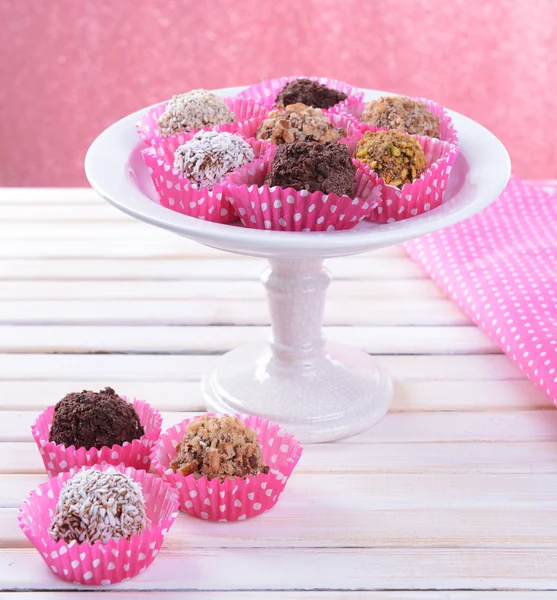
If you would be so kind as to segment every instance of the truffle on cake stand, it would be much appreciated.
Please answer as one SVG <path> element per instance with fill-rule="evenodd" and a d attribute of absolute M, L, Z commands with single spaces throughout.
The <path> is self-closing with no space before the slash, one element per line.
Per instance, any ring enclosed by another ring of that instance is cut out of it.
<path fill-rule="evenodd" d="M 235 253 L 267 258 L 270 264 L 261 277 L 268 294 L 272 329 L 271 342 L 242 346 L 222 356 L 205 376 L 202 386 L 207 408 L 213 412 L 254 414 L 283 425 L 303 442 L 325 442 L 353 435 L 372 426 L 387 412 L 393 394 L 391 379 L 380 363 L 361 350 L 328 343 L 322 332 L 322 321 L 330 275 L 323 265 L 323 259 L 352 255 L 397 244 L 466 219 L 481 210 L 498 197 L 510 177 L 510 160 L 502 143 L 485 128 L 460 114 L 449 111 L 458 133 L 461 152 L 452 169 L 443 206 L 425 214 L 391 224 L 361 223 L 352 230 L 334 232 L 306 233 L 265 231 L 201 221 L 159 206 L 154 188 L 141 156 L 145 144 L 138 141 L 135 124 L 144 111 L 138 111 L 111 126 L 94 141 L 85 159 L 85 170 L 91 185 L 109 202 L 124 212 L 149 223 L 215 248 Z M 366 102 L 388 93 L 364 89 Z M 229 88 L 216 92 L 224 96 L 234 95 L 245 88 Z"/>

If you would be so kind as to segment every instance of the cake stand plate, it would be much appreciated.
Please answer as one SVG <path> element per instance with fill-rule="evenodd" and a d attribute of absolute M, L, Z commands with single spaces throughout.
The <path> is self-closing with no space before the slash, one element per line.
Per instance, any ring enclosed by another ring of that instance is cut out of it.
<path fill-rule="evenodd" d="M 85 160 L 86 174 L 93 188 L 110 203 L 131 216 L 214 248 L 236 253 L 267 258 L 270 266 L 261 276 L 268 293 L 272 330 L 270 343 L 240 347 L 222 356 L 201 383 L 206 406 L 213 412 L 238 412 L 258 415 L 283 425 L 303 442 L 324 442 L 350 436 L 369 428 L 387 412 L 392 396 L 392 383 L 388 374 L 364 351 L 326 343 L 321 329 L 327 288 L 331 279 L 323 264 L 323 259 L 356 254 L 400 243 L 469 218 L 498 197 L 510 177 L 510 159 L 502 143 L 485 128 L 465 116 L 449 111 L 458 133 L 461 152 L 453 166 L 443 205 L 425 214 L 391 224 L 362 223 L 348 231 L 309 233 L 264 231 L 208 222 L 186 216 L 161 206 L 140 152 L 146 145 L 138 139 L 134 125 L 146 108 L 117 122 L 102 133 L 91 145 Z M 364 90 L 367 101 L 389 93 L 376 90 Z M 231 96 L 245 88 L 236 87 L 216 91 L 220 95 Z"/>

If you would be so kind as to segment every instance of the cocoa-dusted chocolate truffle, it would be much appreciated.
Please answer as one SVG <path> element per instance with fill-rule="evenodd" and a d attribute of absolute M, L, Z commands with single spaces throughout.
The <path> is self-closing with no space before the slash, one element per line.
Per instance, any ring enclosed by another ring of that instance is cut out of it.
<path fill-rule="evenodd" d="M 366 106 L 360 118 L 362 122 L 380 128 L 385 128 L 411 134 L 439 138 L 439 131 L 440 121 L 438 116 L 431 113 L 426 105 L 422 103 L 404 96 L 389 96 L 371 102 Z"/>
<path fill-rule="evenodd" d="M 180 95 L 174 95 L 168 104 L 164 112 L 158 120 L 158 124 L 162 135 L 166 137 L 170 135 L 202 128 L 231 123 L 236 121 L 236 117 L 220 97 L 204 89 L 197 89 Z"/>
<path fill-rule="evenodd" d="M 371 169 L 384 179 L 385 183 L 401 188 L 405 183 L 410 183 L 424 172 L 427 168 L 427 160 L 422 148 L 416 139 L 405 134 L 393 130 L 389 131 L 366 132 L 363 138 L 358 143 L 354 154 L 355 158 L 369 165 Z"/>
<path fill-rule="evenodd" d="M 291 187 L 296 190 L 320 191 L 326 194 L 334 193 L 340 196 L 346 195 L 354 198 L 355 188 L 355 178 L 356 170 L 352 162 L 348 149 L 345 145 L 332 142 L 322 144 L 307 142 L 297 142 L 290 144 L 284 144 L 278 147 L 272 161 L 271 170 L 265 178 L 265 184 L 285 188 Z"/>
<path fill-rule="evenodd" d="M 191 421 L 187 426 L 185 435 L 177 447 L 177 456 L 171 463 L 171 467 L 174 471 L 186 476 L 193 474 L 196 478 L 205 477 L 209 480 L 219 478 L 222 482 L 228 477 L 238 477 L 255 476 L 259 473 L 268 473 L 269 468 L 263 464 L 261 448 L 254 431 L 246 426 L 234 416 L 217 417 L 206 415 Z"/>
<path fill-rule="evenodd" d="M 300 78 L 288 83 L 280 92 L 276 98 L 275 104 L 287 106 L 291 104 L 300 103 L 317 108 L 322 108 L 326 109 L 331 107 L 347 98 L 345 93 L 329 88 L 324 85 L 310 80 L 306 78 Z"/>
<path fill-rule="evenodd" d="M 112 468 L 106 470 L 90 469 L 79 473 L 67 481 L 61 491 L 49 532 L 55 541 L 63 540 L 67 543 L 75 540 L 79 543 L 100 541 L 104 544 L 111 539 L 129 538 L 133 535 L 139 535 L 145 529 L 147 522 L 144 499 L 142 489 L 131 477 Z"/>
<path fill-rule="evenodd" d="M 226 174 L 254 160 L 254 152 L 248 143 L 238 136 L 226 132 L 200 131 L 193 138 L 177 148 L 174 157 L 174 168 L 199 188 L 205 187 L 210 188 L 222 181 Z"/>
<path fill-rule="evenodd" d="M 49 436 L 49 441 L 69 447 L 70 446 L 100 449 L 105 446 L 121 445 L 125 442 L 130 442 L 143 436 L 145 432 L 136 411 L 132 405 L 118 396 L 112 388 L 108 387 L 99 392 L 85 390 L 81 392 L 68 394 L 56 404 Z"/>
<path fill-rule="evenodd" d="M 319 108 L 314 108 L 301 103 L 296 103 L 285 107 L 281 105 L 269 113 L 268 117 L 261 123 L 256 133 L 256 139 L 266 140 L 274 144 L 280 144 L 298 141 L 307 141 L 324 143 L 330 141 L 337 141 L 346 135 L 346 131 L 341 128 L 335 128 Z"/>

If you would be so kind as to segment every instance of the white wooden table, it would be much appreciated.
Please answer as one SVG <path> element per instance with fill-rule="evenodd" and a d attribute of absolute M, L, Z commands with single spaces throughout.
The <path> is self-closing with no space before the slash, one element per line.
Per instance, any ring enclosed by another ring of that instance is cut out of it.
<path fill-rule="evenodd" d="M 393 410 L 374 429 L 340 443 L 308 446 L 277 507 L 256 520 L 228 525 L 204 523 L 181 513 L 155 563 L 143 575 L 92 597 L 127 599 L 153 596 L 166 599 L 261 598 L 282 599 L 360 598 L 370 600 L 554 600 L 557 596 L 557 412 L 499 349 L 442 295 L 420 269 L 399 248 L 328 263 L 334 277 L 329 294 L 326 319 L 328 337 L 379 354 L 397 381 Z M 29 491 L 47 478 L 29 429 L 37 413 L 70 391 L 112 385 L 119 393 L 144 397 L 163 412 L 166 427 L 203 408 L 199 387 L 200 377 L 219 354 L 245 341 L 262 340 L 268 333 L 268 313 L 258 276 L 264 262 L 220 253 L 140 223 L 104 204 L 91 190 L 0 189 L 0 587 L 6 600 L 50 599 L 71 587 L 52 575 L 16 525 L 17 508 Z"/>

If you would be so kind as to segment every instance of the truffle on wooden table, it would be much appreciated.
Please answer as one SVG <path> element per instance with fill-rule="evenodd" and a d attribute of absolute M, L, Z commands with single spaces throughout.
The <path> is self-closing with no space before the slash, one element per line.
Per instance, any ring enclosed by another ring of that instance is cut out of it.
<path fill-rule="evenodd" d="M 257 439 L 255 431 L 246 426 L 234 416 L 217 417 L 209 415 L 205 415 L 190 422 L 187 427 L 185 435 L 177 447 L 177 455 L 171 463 L 172 470 L 185 476 L 192 474 L 197 478 L 206 477 L 209 481 L 218 477 L 222 482 L 227 478 L 255 476 L 259 473 L 268 473 L 269 468 L 263 464 L 261 447 Z"/>
<path fill-rule="evenodd" d="M 100 541 L 104 544 L 112 539 L 129 538 L 133 535 L 139 535 L 145 529 L 147 522 L 143 493 L 141 487 L 131 477 L 112 468 L 105 470 L 89 469 L 79 473 L 67 481 L 61 491 L 49 532 L 55 541 L 63 540 L 67 543 L 75 540 L 79 543 Z"/>
<path fill-rule="evenodd" d="M 105 446 L 121 445 L 125 442 L 130 442 L 143 436 L 145 432 L 138 415 L 132 404 L 119 397 L 112 388 L 108 387 L 99 392 L 85 390 L 81 392 L 68 394 L 55 405 L 51 429 L 49 435 L 49 441 L 69 447 L 70 446 L 100 449 Z"/>

